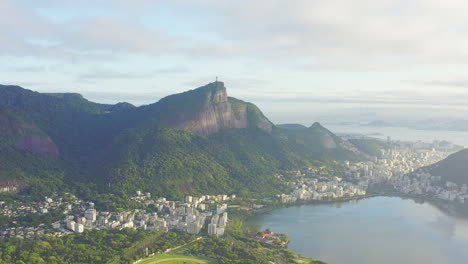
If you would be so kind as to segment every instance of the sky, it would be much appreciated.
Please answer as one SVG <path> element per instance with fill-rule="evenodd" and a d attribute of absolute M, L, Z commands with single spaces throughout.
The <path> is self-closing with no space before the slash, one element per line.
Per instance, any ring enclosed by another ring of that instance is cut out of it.
<path fill-rule="evenodd" d="M 468 25 L 466 21 L 468 2 L 460 0 L 240 0 L 83 0 L 77 1 L 55 0 L 0 0 L 0 83 L 18 85 L 38 92 L 77 92 L 94 102 L 113 103 L 125 101 L 138 105 L 152 103 L 167 95 L 199 87 L 215 80 L 216 76 L 225 83 L 229 95 L 257 104 L 274 123 L 295 122 L 310 124 L 315 121 L 348 121 L 365 122 L 378 119 L 392 120 L 414 120 L 434 118 L 464 118 L 468 113 Z"/>

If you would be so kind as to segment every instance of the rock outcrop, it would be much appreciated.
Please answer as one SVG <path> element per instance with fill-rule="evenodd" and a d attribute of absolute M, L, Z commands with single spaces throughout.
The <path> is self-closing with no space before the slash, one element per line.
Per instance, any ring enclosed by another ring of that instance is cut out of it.
<path fill-rule="evenodd" d="M 228 97 L 224 83 L 220 82 L 214 82 L 202 87 L 182 93 L 170 96 L 163 99 L 157 103 L 162 113 L 166 113 L 162 118 L 166 124 L 173 128 L 189 130 L 202 135 L 209 135 L 217 132 L 225 128 L 239 128 L 256 127 L 267 132 L 271 132 L 273 125 L 261 112 L 255 105 L 232 98 Z"/>
<path fill-rule="evenodd" d="M 44 155 L 51 156 L 58 156 L 59 152 L 57 147 L 53 141 L 48 137 L 46 137 L 35 135 L 26 135 L 28 136 L 24 136 L 18 141 L 17 141 L 15 145 L 20 148 L 29 150 L 30 151 Z"/>
<path fill-rule="evenodd" d="M 16 113 L 12 110 L 7 108 L 2 108 L 0 111 L 0 135 L 3 141 L 13 143 L 18 148 L 24 149 L 47 156 L 58 156 L 59 152 L 57 147 L 53 141 L 46 135 L 47 134 L 31 122 L 23 119 Z"/>

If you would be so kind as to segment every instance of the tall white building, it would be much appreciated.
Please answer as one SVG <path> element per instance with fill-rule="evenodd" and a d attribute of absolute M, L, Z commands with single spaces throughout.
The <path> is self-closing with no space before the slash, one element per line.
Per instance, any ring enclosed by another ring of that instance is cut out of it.
<path fill-rule="evenodd" d="M 208 224 L 208 234 L 211 235 L 216 235 L 217 233 L 217 225 L 212 223 L 210 224 Z"/>
<path fill-rule="evenodd" d="M 223 204 L 220 206 L 221 205 L 217 205 L 216 213 L 219 214 L 220 214 L 224 213 L 227 208 L 227 204 Z"/>
<path fill-rule="evenodd" d="M 196 222 L 191 222 L 193 223 L 189 223 L 187 227 L 187 232 L 190 234 L 198 234 L 200 231 L 200 225 Z"/>
<path fill-rule="evenodd" d="M 225 227 L 227 225 L 228 217 L 226 212 L 224 212 L 222 217 L 219 220 L 219 227 Z"/>
<path fill-rule="evenodd" d="M 84 225 L 82 224 L 76 224 L 75 227 L 75 233 L 82 233 L 84 230 Z"/>
<path fill-rule="evenodd" d="M 95 209 L 94 208 L 92 209 L 88 209 L 86 210 L 84 215 L 86 219 L 91 221 L 94 222 L 96 221 L 96 216 L 97 214 Z"/>
<path fill-rule="evenodd" d="M 211 223 L 214 224 L 218 224 L 219 218 L 219 216 L 218 215 L 214 215 L 211 220 Z"/>
<path fill-rule="evenodd" d="M 223 227 L 219 227 L 217 228 L 216 229 L 216 235 L 221 236 L 224 234 L 225 229 Z"/>
<path fill-rule="evenodd" d="M 66 225 L 69 230 L 74 231 L 75 231 L 75 228 L 76 222 L 72 220 L 68 221 L 67 220 L 67 225 Z"/>

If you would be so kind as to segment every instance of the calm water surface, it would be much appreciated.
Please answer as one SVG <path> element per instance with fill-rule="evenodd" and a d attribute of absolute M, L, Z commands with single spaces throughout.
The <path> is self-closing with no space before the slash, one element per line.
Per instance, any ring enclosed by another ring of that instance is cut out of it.
<path fill-rule="evenodd" d="M 468 218 L 461 218 L 448 215 L 437 208 L 427 203 L 421 204 L 411 200 L 392 197 L 375 197 L 355 202 L 346 202 L 330 204 L 309 205 L 277 209 L 269 214 L 252 218 L 246 223 L 263 229 L 270 228 L 275 232 L 286 233 L 290 236 L 291 242 L 289 248 L 306 256 L 326 261 L 332 264 L 393 264 L 397 263 L 438 264 L 468 264 Z"/>

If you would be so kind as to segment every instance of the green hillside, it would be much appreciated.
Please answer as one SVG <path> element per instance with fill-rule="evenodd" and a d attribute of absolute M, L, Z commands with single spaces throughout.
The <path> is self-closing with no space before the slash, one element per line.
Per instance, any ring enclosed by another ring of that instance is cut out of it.
<path fill-rule="evenodd" d="M 306 129 L 307 127 L 301 124 L 296 124 L 292 123 L 290 124 L 277 124 L 276 126 L 280 128 L 295 130 Z"/>
<path fill-rule="evenodd" d="M 441 176 L 444 180 L 453 182 L 459 184 L 468 184 L 468 149 L 465 149 L 450 155 L 445 159 L 439 162 L 427 167 L 423 168 L 422 170 L 427 172 L 434 176 Z"/>
<path fill-rule="evenodd" d="M 137 190 L 148 191 L 158 195 L 177 196 L 188 193 L 232 193 L 255 194 L 284 191 L 284 187 L 274 175 L 282 170 L 309 165 L 318 160 L 343 159 L 355 159 L 359 156 L 346 149 L 342 140 L 317 123 L 306 129 L 290 130 L 275 127 L 254 104 L 228 97 L 223 83 L 216 82 L 193 90 L 169 96 L 151 105 L 136 107 L 126 103 L 111 105 L 93 103 L 77 94 L 42 94 L 14 86 L 0 86 L 0 180 L 19 179 L 27 183 L 30 193 L 49 193 L 56 190 L 72 189 L 82 194 L 94 195 L 98 192 L 107 192 L 125 195 Z"/>
<path fill-rule="evenodd" d="M 0 106 L 0 182 L 15 180 L 15 184 L 20 184 L 27 183 L 31 194 L 39 196 L 48 195 L 62 187 L 62 180 L 64 176 L 63 168 L 57 158 L 58 150 L 54 143 L 48 138 L 47 134 L 36 126 L 36 125 L 16 111 L 9 107 Z"/>
<path fill-rule="evenodd" d="M 345 160 L 353 160 L 361 157 L 358 154 L 354 153 L 346 148 L 345 142 L 319 123 L 316 122 L 307 128 L 301 129 L 287 129 L 277 128 L 275 131 L 276 137 L 280 140 L 284 142 L 283 145 L 289 146 L 296 154 L 309 160 L 328 160 L 332 159 Z"/>
<path fill-rule="evenodd" d="M 387 143 L 383 141 L 378 139 L 368 138 L 360 138 L 358 139 L 349 139 L 350 144 L 351 143 L 358 148 L 362 152 L 372 156 L 377 156 L 377 157 L 381 155 L 381 150 L 386 148 L 387 147 Z"/>

